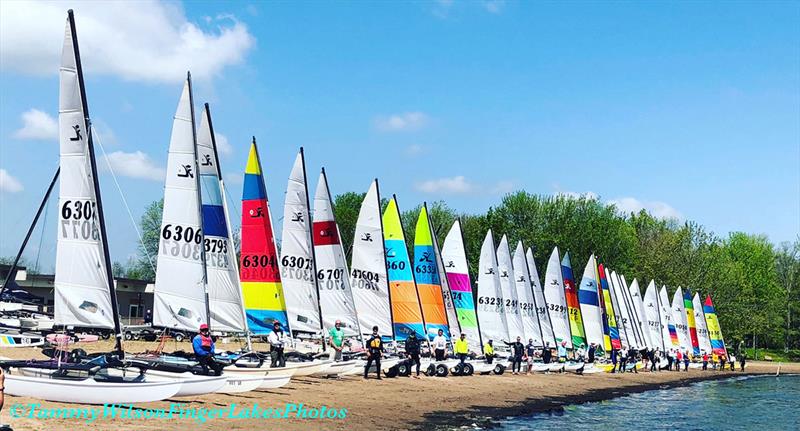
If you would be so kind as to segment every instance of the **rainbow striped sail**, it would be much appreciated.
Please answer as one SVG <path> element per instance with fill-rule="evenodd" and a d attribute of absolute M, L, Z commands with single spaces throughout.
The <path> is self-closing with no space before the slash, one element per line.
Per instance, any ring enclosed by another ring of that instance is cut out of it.
<path fill-rule="evenodd" d="M 605 310 L 603 324 L 604 322 L 604 348 L 607 353 L 612 349 L 621 349 L 621 343 L 620 336 L 609 288 L 609 284 L 605 274 L 606 274 L 603 264 L 598 264 L 598 270 L 600 285 L 602 290 L 604 310 Z"/>
<path fill-rule="evenodd" d="M 442 261 L 456 310 L 461 330 L 466 334 L 471 351 L 481 352 L 483 346 L 479 330 L 471 281 L 469 276 L 464 244 L 460 221 L 456 220 L 445 238 L 441 251 Z"/>
<path fill-rule="evenodd" d="M 242 202 L 241 245 L 241 278 L 244 303 L 249 330 L 255 334 L 266 334 L 271 332 L 275 321 L 280 321 L 285 331 L 289 330 L 284 297 L 282 288 L 276 248 L 266 190 L 255 138 L 251 146 L 245 171 Z"/>
<path fill-rule="evenodd" d="M 692 347 L 693 355 L 699 355 L 700 353 L 699 342 L 697 334 L 696 323 L 694 313 L 692 296 L 688 287 L 685 292 L 683 297 L 684 301 L 684 306 L 686 310 L 688 327 L 690 335 L 690 340 Z"/>
<path fill-rule="evenodd" d="M 586 346 L 586 339 L 579 302 L 568 252 L 567 252 L 562 260 L 561 264 L 564 286 L 569 318 L 571 335 L 573 348 L 578 349 L 581 345 Z"/>
<path fill-rule="evenodd" d="M 426 204 L 423 204 L 416 223 L 414 245 L 414 269 L 420 303 L 428 337 L 431 339 L 437 335 L 439 329 L 443 330 L 445 336 L 449 341 L 450 335 L 442 291 L 441 281 L 439 277 L 439 270 L 433 243 L 433 238 Z"/>
<path fill-rule="evenodd" d="M 669 341 L 667 344 L 667 336 L 664 340 L 667 349 L 671 350 L 680 346 L 677 331 L 673 319 L 667 293 L 666 286 L 663 286 L 659 292 L 660 312 L 661 319 L 666 323 L 665 328 L 668 334 Z"/>
<path fill-rule="evenodd" d="M 403 341 L 411 334 L 415 332 L 418 338 L 423 339 L 426 333 L 415 281 L 408 254 L 399 212 L 394 196 L 389 202 L 382 218 L 384 231 L 384 240 L 391 306 L 395 340 Z"/>
<path fill-rule="evenodd" d="M 727 353 L 718 319 L 716 315 L 714 306 L 710 295 L 707 295 L 704 303 L 703 308 L 711 342 L 712 352 L 719 355 L 727 355 Z"/>

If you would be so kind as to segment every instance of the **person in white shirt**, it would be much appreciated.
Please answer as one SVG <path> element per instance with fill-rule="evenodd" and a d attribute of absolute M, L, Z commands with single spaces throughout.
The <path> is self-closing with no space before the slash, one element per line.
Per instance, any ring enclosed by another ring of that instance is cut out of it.
<path fill-rule="evenodd" d="M 442 361 L 445 359 L 445 355 L 447 344 L 447 339 L 444 337 L 442 329 L 438 329 L 438 334 L 432 341 L 432 346 L 434 350 L 435 356 L 436 361 Z"/>
<path fill-rule="evenodd" d="M 284 348 L 286 340 L 286 337 L 280 322 L 276 320 L 274 323 L 273 331 L 268 335 L 268 341 L 270 345 L 271 366 L 272 368 L 285 366 Z"/>

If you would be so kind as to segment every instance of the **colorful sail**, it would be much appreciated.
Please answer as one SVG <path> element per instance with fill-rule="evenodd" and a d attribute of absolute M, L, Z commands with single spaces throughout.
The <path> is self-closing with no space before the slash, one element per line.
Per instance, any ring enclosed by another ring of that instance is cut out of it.
<path fill-rule="evenodd" d="M 443 300 L 446 316 L 451 338 L 458 338 L 462 332 L 460 326 L 459 318 L 457 312 L 456 307 L 447 274 L 445 270 L 444 263 L 437 238 L 436 231 L 434 227 L 429 212 L 428 217 L 429 226 L 431 227 L 431 235 L 433 246 L 435 260 L 441 288 L 441 293 Z M 479 341 L 477 334 L 472 334 L 476 336 L 475 341 Z"/>
<path fill-rule="evenodd" d="M 441 253 L 443 265 L 455 307 L 461 331 L 465 333 L 470 349 L 478 352 L 482 351 L 482 342 L 478 324 L 471 282 L 469 273 L 460 221 L 456 220 L 444 240 Z"/>
<path fill-rule="evenodd" d="M 392 314 L 395 337 L 396 341 L 403 341 L 414 332 L 419 339 L 424 339 L 427 333 L 425 326 L 414 276 L 408 253 L 398 207 L 394 196 L 389 202 L 383 216 L 384 238 Z"/>
<path fill-rule="evenodd" d="M 314 206 L 313 231 L 313 240 L 318 281 L 321 315 L 322 321 L 325 328 L 332 328 L 336 322 L 340 320 L 342 329 L 346 336 L 360 336 L 362 332 L 359 328 L 358 317 L 353 297 L 344 249 L 340 240 L 341 236 L 335 217 L 326 175 L 323 169 L 320 175 L 315 195 Z"/>
<path fill-rule="evenodd" d="M 662 286 L 659 292 L 660 317 L 664 326 L 662 334 L 664 339 L 665 348 L 668 350 L 673 350 L 679 348 L 680 344 L 676 327 L 674 322 L 670 304 L 668 297 L 666 286 Z"/>
<path fill-rule="evenodd" d="M 727 356 L 727 352 L 719 323 L 711 297 L 707 295 L 703 306 L 706 322 L 708 328 L 712 352 L 718 355 L 723 355 Z"/>
<path fill-rule="evenodd" d="M 524 337 L 524 330 L 515 281 L 515 276 L 507 238 L 504 234 L 497 249 L 497 253 L 498 271 L 502 294 L 505 303 L 504 308 L 508 330 L 508 341 L 515 341 L 517 337 Z"/>
<path fill-rule="evenodd" d="M 602 303 L 604 310 L 604 348 L 608 353 L 612 349 L 621 349 L 621 344 L 618 325 L 612 301 L 605 269 L 603 264 L 598 264 L 598 274 L 603 298 Z"/>
<path fill-rule="evenodd" d="M 689 334 L 689 338 L 692 348 L 693 355 L 700 355 L 700 349 L 698 340 L 692 296 L 689 288 L 687 288 L 683 295 L 684 303 L 684 307 L 686 311 L 687 325 Z"/>
<path fill-rule="evenodd" d="M 240 333 L 246 331 L 246 321 L 244 313 L 239 272 L 235 247 L 231 239 L 229 216 L 226 204 L 224 187 L 209 106 L 205 104 L 197 135 L 197 148 L 199 164 L 202 213 L 202 221 L 206 258 L 206 268 L 208 279 L 208 295 L 210 318 L 211 330 Z"/>
<path fill-rule="evenodd" d="M 512 259 L 517 296 L 519 303 L 519 307 L 523 325 L 523 340 L 526 344 L 531 339 L 536 346 L 544 346 L 537 317 L 537 312 L 523 245 L 519 240 Z"/>
<path fill-rule="evenodd" d="M 319 304 L 311 229 L 310 210 L 303 149 L 301 147 L 290 174 L 286 191 L 282 232 L 280 268 L 282 284 L 289 324 L 293 331 L 317 333 L 321 330 L 321 317 L 319 311 Z"/>
<path fill-rule="evenodd" d="M 362 335 L 371 334 L 373 326 L 378 326 L 380 335 L 394 338 L 394 331 L 392 322 L 387 274 L 387 264 L 383 238 L 383 228 L 380 209 L 380 197 L 377 178 L 372 183 L 362 203 L 357 221 L 353 243 L 350 283 L 361 329 Z"/>
<path fill-rule="evenodd" d="M 562 260 L 561 267 L 563 275 L 563 279 L 566 301 L 569 312 L 570 331 L 572 340 L 572 345 L 576 349 L 587 344 L 583 321 L 576 287 L 569 257 L 568 251 Z"/>
<path fill-rule="evenodd" d="M 585 332 L 586 344 L 593 344 L 602 350 L 604 345 L 604 328 L 599 293 L 598 295 L 597 269 L 597 264 L 593 253 L 589 258 L 581 279 L 578 291 L 578 297 L 580 310 Z"/>
<path fill-rule="evenodd" d="M 260 161 L 255 140 L 253 138 L 245 170 L 242 201 L 241 244 L 241 256 L 240 269 L 245 308 L 249 330 L 255 334 L 267 334 L 272 331 L 275 321 L 279 321 L 286 332 L 290 330 L 281 280 L 277 249 L 274 237 L 272 220 Z"/>
<path fill-rule="evenodd" d="M 708 328 L 705 317 L 701 300 L 698 293 L 696 291 L 692 299 L 693 306 L 693 311 L 695 320 L 697 327 L 698 345 L 699 343 L 700 353 L 708 353 L 712 352 L 712 348 Z"/>
<path fill-rule="evenodd" d="M 604 267 L 605 278 L 608 282 L 608 286 L 610 302 L 612 306 L 618 330 L 620 348 L 628 348 L 630 345 L 630 340 L 633 336 L 628 333 L 626 326 L 630 324 L 626 316 L 623 312 L 622 305 L 619 303 L 616 284 L 613 271 L 609 271 L 608 267 Z"/>
<path fill-rule="evenodd" d="M 563 273 L 560 262 L 559 249 L 555 247 L 548 262 L 545 277 L 544 295 L 553 329 L 555 340 L 558 345 L 565 343 L 566 348 L 570 349 L 573 348 L 572 338 L 570 330 L 571 322 L 569 316 L 569 311 L 564 284 Z"/>
<path fill-rule="evenodd" d="M 429 339 L 435 337 L 440 329 L 444 332 L 444 336 L 450 340 L 451 333 L 449 328 L 442 290 L 442 282 L 439 275 L 439 265 L 434 248 L 433 232 L 431 226 L 426 204 L 423 204 L 416 223 L 414 245 L 414 276 L 416 280 L 422 314 Z"/>
<path fill-rule="evenodd" d="M 190 79 L 186 79 L 174 119 L 168 157 L 160 240 L 154 291 L 153 325 L 195 332 L 201 323 L 208 323 L 206 280 L 206 270 L 204 262 L 204 242 L 200 206 L 199 179 L 196 150 L 194 118 Z"/>
<path fill-rule="evenodd" d="M 486 342 L 490 340 L 497 341 L 508 339 L 508 332 L 504 307 L 504 300 L 501 289 L 497 268 L 498 264 L 491 230 L 489 230 L 482 245 L 480 255 L 477 293 L 478 297 L 477 306 L 477 314 L 482 341 Z"/>
<path fill-rule="evenodd" d="M 634 318 L 637 322 L 638 327 L 645 347 L 649 349 L 654 349 L 656 346 L 655 341 L 650 339 L 650 333 L 647 327 L 644 305 L 641 295 L 640 288 L 638 284 L 638 280 L 634 279 L 629 288 L 629 292 L 634 312 Z"/>
<path fill-rule="evenodd" d="M 539 278 L 538 270 L 536 266 L 532 250 L 529 246 L 526 253 L 526 260 L 531 281 L 536 312 L 541 335 L 545 347 L 552 347 L 556 345 L 556 341 L 547 305 Z"/>
<path fill-rule="evenodd" d="M 664 343 L 662 325 L 660 315 L 660 309 L 658 301 L 658 296 L 654 280 L 650 280 L 643 299 L 645 326 L 651 340 L 656 348 L 658 348 L 663 352 L 666 347 Z"/>
<path fill-rule="evenodd" d="M 95 186 L 96 171 L 89 126 L 86 120 L 88 115 L 81 73 L 77 36 L 73 31 L 74 19 L 70 10 L 66 26 L 59 73 L 59 127 L 60 161 L 59 212 L 54 288 L 55 324 L 115 329 L 115 309 L 111 295 L 110 264 L 103 243 L 106 233 L 100 214 L 102 207 L 98 205 L 101 193 Z"/>
<path fill-rule="evenodd" d="M 677 332 L 680 348 L 684 352 L 692 350 L 691 341 L 689 333 L 686 312 L 683 300 L 683 295 L 682 288 L 678 287 L 673 296 L 672 305 L 672 312 L 673 318 Z"/>
<path fill-rule="evenodd" d="M 623 285 L 619 275 L 614 271 L 611 272 L 611 290 L 615 297 L 620 310 L 621 319 L 626 336 L 627 348 L 639 349 L 643 345 L 638 334 L 635 321 L 632 316 L 632 305 L 628 299 L 628 295 L 625 294 L 626 289 Z"/>

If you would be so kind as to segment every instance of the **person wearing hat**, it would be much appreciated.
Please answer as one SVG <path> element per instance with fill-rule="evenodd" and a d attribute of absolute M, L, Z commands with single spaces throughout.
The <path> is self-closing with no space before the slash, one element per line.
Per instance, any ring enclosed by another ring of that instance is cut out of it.
<path fill-rule="evenodd" d="M 562 341 L 558 347 L 557 353 L 558 357 L 558 363 L 562 363 L 566 362 L 567 358 L 567 356 L 566 341 Z"/>
<path fill-rule="evenodd" d="M 381 381 L 381 357 L 384 350 L 385 350 L 383 344 L 381 337 L 378 333 L 379 327 L 374 325 L 372 336 L 367 341 L 368 357 L 364 372 L 364 378 L 368 379 L 368 371 L 374 361 L 376 368 L 377 379 Z"/>
<path fill-rule="evenodd" d="M 459 339 L 455 342 L 454 349 L 455 353 L 459 359 L 462 367 L 468 356 L 469 348 L 468 343 L 466 339 L 466 333 L 462 332 Z"/>
<path fill-rule="evenodd" d="M 487 364 L 491 364 L 492 363 L 495 356 L 494 351 L 493 340 L 490 339 L 486 344 L 485 344 L 483 349 Z"/>
<path fill-rule="evenodd" d="M 222 371 L 222 366 L 213 359 L 215 352 L 214 348 L 215 348 L 214 342 L 209 333 L 209 328 L 205 323 L 200 325 L 198 334 L 193 338 L 192 343 L 193 350 L 198 362 L 202 369 L 203 374 L 209 375 L 209 367 L 213 370 L 215 375 L 220 376 Z"/>
<path fill-rule="evenodd" d="M 421 363 L 420 358 L 420 342 L 416 335 L 413 331 L 408 337 L 405 342 L 405 350 L 406 354 L 411 361 L 411 365 L 416 365 L 416 378 L 419 378 L 420 372 Z"/>
<path fill-rule="evenodd" d="M 438 335 L 434 337 L 431 342 L 433 349 L 434 347 L 435 359 L 437 361 L 441 361 L 445 360 L 445 356 L 447 345 L 447 340 L 442 329 L 438 329 Z"/>
<path fill-rule="evenodd" d="M 273 331 L 268 336 L 268 341 L 270 346 L 271 368 L 280 367 L 285 367 L 285 361 L 284 352 L 286 337 L 280 322 L 276 320 L 273 326 Z"/>
<path fill-rule="evenodd" d="M 336 319 L 334 327 L 330 329 L 329 333 L 330 337 L 329 342 L 329 346 L 333 349 L 334 357 L 333 356 L 334 361 L 338 362 L 342 360 L 342 352 L 344 340 L 344 334 L 342 328 L 341 330 L 342 322 Z"/>

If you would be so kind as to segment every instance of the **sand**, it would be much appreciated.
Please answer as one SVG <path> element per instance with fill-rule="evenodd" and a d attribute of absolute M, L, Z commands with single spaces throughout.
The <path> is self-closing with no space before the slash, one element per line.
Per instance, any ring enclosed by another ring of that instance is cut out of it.
<path fill-rule="evenodd" d="M 231 395 L 216 394 L 136 405 L 130 412 L 143 415 L 150 409 L 176 409 L 171 418 L 115 418 L 101 417 L 90 423 L 85 419 L 45 419 L 10 417 L 10 410 L 16 405 L 22 405 L 16 410 L 24 415 L 29 413 L 29 404 L 40 404 L 43 409 L 77 408 L 95 408 L 101 414 L 104 407 L 62 404 L 21 397 L 6 396 L 4 409 L 0 415 L 0 422 L 10 424 L 15 430 L 36 430 L 67 429 L 74 431 L 105 429 L 150 430 L 244 430 L 277 428 L 284 429 L 429 429 L 436 425 L 462 426 L 469 425 L 490 426 L 492 417 L 514 416 L 549 410 L 568 404 L 605 399 L 640 391 L 687 384 L 693 381 L 722 378 L 745 374 L 775 374 L 779 364 L 763 362 L 748 362 L 747 373 L 705 371 L 610 374 L 603 373 L 581 376 L 570 374 L 500 375 L 438 378 L 434 377 L 365 380 L 359 376 L 336 379 L 314 378 L 293 378 L 290 384 L 282 388 Z M 227 412 L 234 403 L 235 414 L 251 410 L 255 404 L 260 410 L 271 408 L 283 410 L 292 403 L 310 415 L 322 408 L 333 409 L 338 417 L 331 419 L 301 418 L 294 411 L 286 418 L 216 418 L 203 422 L 190 418 L 178 418 L 178 403 L 185 409 L 222 409 Z M 37 349 L 1 349 L 0 355 L 17 359 L 44 358 Z M 138 352 L 153 348 L 155 343 L 131 342 L 126 345 L 126 351 Z M 80 345 L 87 351 L 109 350 L 109 342 Z M 781 373 L 800 373 L 800 364 L 781 364 Z M 164 350 L 189 349 L 189 343 L 172 343 Z"/>

